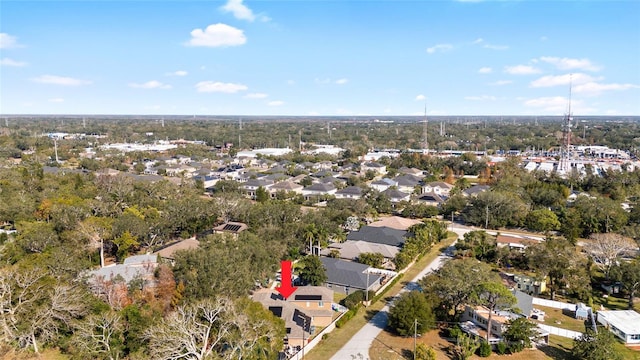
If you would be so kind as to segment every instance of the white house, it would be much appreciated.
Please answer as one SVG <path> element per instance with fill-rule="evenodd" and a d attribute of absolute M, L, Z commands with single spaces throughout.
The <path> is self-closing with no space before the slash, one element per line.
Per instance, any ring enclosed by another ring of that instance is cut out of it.
<path fill-rule="evenodd" d="M 422 186 L 422 194 L 433 193 L 443 197 L 449 197 L 450 192 L 454 186 L 445 182 L 439 181 L 430 182 Z"/>
<path fill-rule="evenodd" d="M 640 315 L 638 312 L 631 310 L 615 310 L 610 311 L 597 311 L 597 321 L 614 334 L 625 342 L 625 344 L 640 344 Z"/>
<path fill-rule="evenodd" d="M 375 162 L 366 162 L 361 165 L 361 171 L 363 174 L 370 170 L 373 171 L 377 174 L 386 174 L 387 170 L 385 165 Z"/>

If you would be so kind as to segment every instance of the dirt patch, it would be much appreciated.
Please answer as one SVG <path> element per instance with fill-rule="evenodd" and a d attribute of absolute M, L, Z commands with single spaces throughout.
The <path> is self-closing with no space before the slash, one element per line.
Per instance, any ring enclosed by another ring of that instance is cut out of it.
<path fill-rule="evenodd" d="M 383 331 L 378 335 L 369 351 L 369 358 L 372 360 L 397 360 L 412 359 L 412 354 L 414 345 L 414 341 L 413 337 L 402 337 Z M 424 344 L 433 348 L 436 350 L 437 360 L 446 360 L 451 359 L 447 349 L 453 344 L 441 337 L 438 330 L 434 330 L 421 335 L 416 340 L 416 344 Z M 485 359 L 533 360 L 540 360 L 553 359 L 540 350 L 529 349 L 516 354 L 510 355 L 501 355 L 493 354 L 487 358 L 482 358 L 475 355 L 470 358 L 474 360 Z"/>

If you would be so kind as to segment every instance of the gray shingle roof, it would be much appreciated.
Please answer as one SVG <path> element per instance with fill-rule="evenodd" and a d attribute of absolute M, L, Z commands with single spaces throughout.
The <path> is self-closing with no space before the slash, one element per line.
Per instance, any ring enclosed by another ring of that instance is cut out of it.
<path fill-rule="evenodd" d="M 383 244 L 400 247 L 404 245 L 406 236 L 408 236 L 408 231 L 394 229 L 387 227 L 378 227 L 364 226 L 358 231 L 350 232 L 347 237 L 347 240 L 360 240 L 368 242 Z"/>
<path fill-rule="evenodd" d="M 369 288 L 373 284 L 379 283 L 381 276 L 372 274 L 369 275 L 369 286 L 366 286 L 367 282 L 367 275 L 364 271 L 370 267 L 366 265 L 334 258 L 322 257 L 320 259 L 325 268 L 328 279 L 327 283 L 343 286 L 348 286 L 353 289 L 359 289 L 363 290 Z"/>

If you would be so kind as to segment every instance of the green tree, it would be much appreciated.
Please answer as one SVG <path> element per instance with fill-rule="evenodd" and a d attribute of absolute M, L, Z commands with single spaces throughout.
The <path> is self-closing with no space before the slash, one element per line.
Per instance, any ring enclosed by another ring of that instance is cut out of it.
<path fill-rule="evenodd" d="M 435 322 L 431 304 L 427 300 L 423 293 L 416 291 L 404 292 L 394 303 L 393 307 L 389 310 L 389 326 L 393 331 L 402 336 L 414 335 L 414 331 L 421 333 L 430 329 L 434 326 Z"/>
<path fill-rule="evenodd" d="M 262 203 L 268 201 L 270 197 L 269 193 L 264 187 L 260 186 L 256 191 L 255 200 Z"/>
<path fill-rule="evenodd" d="M 423 278 L 419 282 L 425 293 L 431 293 L 435 295 L 452 319 L 457 320 L 464 304 L 474 304 L 479 294 L 479 285 L 486 282 L 493 281 L 499 281 L 499 277 L 491 271 L 490 266 L 475 259 L 468 259 L 452 260 L 448 261 L 439 269 L 433 273 Z"/>
<path fill-rule="evenodd" d="M 532 211 L 528 214 L 525 221 L 527 228 L 534 231 L 541 232 L 547 232 L 559 229 L 561 225 L 556 214 L 548 209 L 538 209 Z"/>
<path fill-rule="evenodd" d="M 613 334 L 609 330 L 602 328 L 596 334 L 589 326 L 582 336 L 574 340 L 573 348 L 571 352 L 573 357 L 577 360 L 621 360 L 624 358 L 615 347 L 616 341 Z"/>
<path fill-rule="evenodd" d="M 300 267 L 298 270 L 298 274 L 301 280 L 306 284 L 314 286 L 319 286 L 325 283 L 327 279 L 326 271 L 319 257 L 312 255 L 308 255 L 301 260 L 298 264 Z"/>
<path fill-rule="evenodd" d="M 492 329 L 492 314 L 498 309 L 510 308 L 518 301 L 508 288 L 499 282 L 485 282 L 480 285 L 478 297 L 480 304 L 488 308 L 489 312 L 487 330 L 487 341 L 490 341 Z"/>
<path fill-rule="evenodd" d="M 433 348 L 422 343 L 418 344 L 417 343 L 416 350 L 414 356 L 414 360 L 436 360 L 437 356 L 436 352 Z"/>
<path fill-rule="evenodd" d="M 627 294 L 628 298 L 628 308 L 633 310 L 634 302 L 634 298 L 640 289 L 640 258 L 637 258 L 628 262 L 624 261 L 612 269 L 613 278 L 621 282 L 623 287 Z"/>
<path fill-rule="evenodd" d="M 583 266 L 581 266 L 582 258 L 578 256 L 574 245 L 564 238 L 549 238 L 538 244 L 528 247 L 526 252 L 530 268 L 536 271 L 538 277 L 542 279 L 548 277 L 547 287 L 553 300 L 558 291 L 571 287 L 577 290 L 580 285 L 585 283 L 587 279 Z"/>
<path fill-rule="evenodd" d="M 129 231 L 125 231 L 121 236 L 113 240 L 113 242 L 117 247 L 117 252 L 116 254 L 119 260 L 122 261 L 129 255 L 139 246 L 139 242 L 138 242 L 136 237 L 132 235 Z"/>
<path fill-rule="evenodd" d="M 522 317 L 520 318 L 510 320 L 507 324 L 507 330 L 503 333 L 503 337 L 509 342 L 515 344 L 519 344 L 519 346 L 513 347 L 511 349 L 531 348 L 531 340 L 536 338 L 540 335 L 536 328 L 538 326 L 526 318 Z"/>
<path fill-rule="evenodd" d="M 478 340 L 464 333 L 461 334 L 456 337 L 456 343 L 453 347 L 452 351 L 456 360 L 466 360 L 470 358 L 476 351 L 480 346 L 480 344 Z"/>
<path fill-rule="evenodd" d="M 360 253 L 362 254 L 358 255 L 357 262 L 363 264 L 368 265 L 375 268 L 381 268 L 384 262 L 384 257 L 382 254 L 378 253 Z"/>

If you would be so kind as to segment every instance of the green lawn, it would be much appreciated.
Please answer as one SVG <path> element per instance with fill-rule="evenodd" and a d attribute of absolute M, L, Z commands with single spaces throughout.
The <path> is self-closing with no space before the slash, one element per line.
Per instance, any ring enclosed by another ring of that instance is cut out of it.
<path fill-rule="evenodd" d="M 584 321 L 576 319 L 572 316 L 563 313 L 561 309 L 546 307 L 538 305 L 534 305 L 535 308 L 541 310 L 545 312 L 544 322 L 539 322 L 542 324 L 556 327 L 568 330 L 583 332 L 585 331 Z"/>
<path fill-rule="evenodd" d="M 450 245 L 456 238 L 456 234 L 450 233 L 450 237 L 434 247 L 411 267 L 405 273 L 402 280 L 393 285 L 387 292 L 384 301 L 379 301 L 366 308 L 360 309 L 357 315 L 350 320 L 341 328 L 336 328 L 333 332 L 329 333 L 326 339 L 321 341 L 318 345 L 307 354 L 305 354 L 305 358 L 309 360 L 324 360 L 329 359 L 350 340 L 351 337 L 360 329 L 379 311 L 384 307 L 386 300 L 396 295 L 405 285 L 409 281 L 419 274 L 422 270 L 440 254 L 442 248 Z"/>

